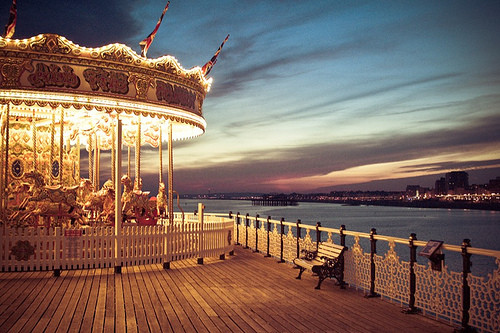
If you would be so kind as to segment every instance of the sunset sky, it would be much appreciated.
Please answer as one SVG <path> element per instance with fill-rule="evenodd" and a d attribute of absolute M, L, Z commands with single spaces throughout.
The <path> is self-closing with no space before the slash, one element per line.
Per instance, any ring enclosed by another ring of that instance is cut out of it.
<path fill-rule="evenodd" d="M 204 116 L 208 124 L 206 133 L 198 138 L 174 143 L 174 186 L 179 193 L 251 192 L 306 192 L 354 189 L 405 190 L 407 183 L 433 187 L 435 180 L 450 171 L 463 170 L 469 172 L 471 183 L 484 183 L 500 174 L 500 1 L 189 1 L 173 0 L 148 54 L 149 59 L 168 54 L 175 56 L 184 68 L 201 66 L 210 59 L 226 35 L 230 37 L 210 75 L 214 81 L 203 105 Z M 42 1 L 36 0 L 18 0 L 18 26 L 14 38 L 26 38 L 41 33 L 57 33 L 82 46 L 96 47 L 116 42 L 126 44 L 140 54 L 139 44 L 153 29 L 167 1 L 91 0 Z M 157 182 L 157 150 L 150 149 L 143 152 L 142 171 L 146 186 Z M 0 24 L 7 23 L 10 0 L 3 0 L 0 9 Z"/>

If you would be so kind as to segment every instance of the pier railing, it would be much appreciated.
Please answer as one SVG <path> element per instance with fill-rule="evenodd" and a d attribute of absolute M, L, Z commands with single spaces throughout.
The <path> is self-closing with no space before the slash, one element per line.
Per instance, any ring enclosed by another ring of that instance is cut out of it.
<path fill-rule="evenodd" d="M 232 235 L 234 228 L 234 221 L 226 217 L 207 215 L 202 211 L 198 214 L 175 215 L 173 224 L 170 224 L 168 219 L 159 220 L 157 225 L 148 226 L 128 225 L 121 226 L 121 232 L 117 235 L 114 227 L 54 228 L 11 228 L 3 226 L 0 230 L 0 271 L 54 270 L 57 276 L 60 270 L 105 267 L 115 267 L 161 263 L 168 269 L 170 261 L 192 258 L 197 258 L 199 263 L 203 263 L 203 258 L 218 257 L 222 259 L 224 255 L 233 251 L 234 243 Z"/>
<path fill-rule="evenodd" d="M 234 220 L 236 244 L 270 256 L 278 258 L 278 262 L 290 262 L 300 255 L 302 249 L 315 250 L 320 242 L 333 242 L 347 247 L 344 257 L 344 281 L 351 287 L 364 291 L 367 297 L 380 297 L 401 305 L 404 313 L 420 313 L 455 326 L 460 326 L 462 331 L 500 332 L 500 251 L 489 250 L 472 247 L 470 241 L 465 239 L 461 245 L 442 244 L 439 251 L 429 259 L 417 255 L 417 249 L 422 250 L 430 243 L 418 240 L 415 234 L 410 234 L 408 239 L 379 235 L 374 228 L 368 233 L 351 231 L 342 226 L 338 229 L 322 227 L 320 223 L 313 225 L 303 224 L 299 219 L 295 222 L 250 216 L 229 213 Z M 480 259 L 487 259 L 492 262 L 490 272 L 482 276 L 471 274 L 472 257 Z M 459 269 L 455 271 L 444 265 L 444 255 L 452 257 L 456 256 Z"/>

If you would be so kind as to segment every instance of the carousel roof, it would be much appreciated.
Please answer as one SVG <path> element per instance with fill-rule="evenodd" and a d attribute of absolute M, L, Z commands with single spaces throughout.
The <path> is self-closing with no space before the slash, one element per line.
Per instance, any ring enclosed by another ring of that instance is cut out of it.
<path fill-rule="evenodd" d="M 206 93 L 210 90 L 211 79 L 206 79 L 199 66 L 186 71 L 173 56 L 165 56 L 155 59 L 150 59 L 139 56 L 127 46 L 122 44 L 112 44 L 97 48 L 88 48 L 77 45 L 61 36 L 53 34 L 42 34 L 28 39 L 10 39 L 0 38 L 0 103 L 11 105 L 10 114 L 17 117 L 33 117 L 41 124 L 56 115 L 65 114 L 60 118 L 68 132 L 88 133 L 94 131 L 100 131 L 105 134 L 110 121 L 118 116 L 122 120 L 125 135 L 128 129 L 132 136 L 140 121 L 143 135 L 153 137 L 158 128 L 169 123 L 173 125 L 173 139 L 184 139 L 204 134 L 206 123 L 202 113 L 202 106 Z M 125 144 L 133 145 L 133 137 L 124 140 Z"/>

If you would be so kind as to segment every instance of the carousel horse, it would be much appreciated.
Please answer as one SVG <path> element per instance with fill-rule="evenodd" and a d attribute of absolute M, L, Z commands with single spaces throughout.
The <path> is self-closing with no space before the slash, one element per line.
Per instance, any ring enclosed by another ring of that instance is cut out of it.
<path fill-rule="evenodd" d="M 159 183 L 159 189 L 157 197 L 156 205 L 157 213 L 158 216 L 162 216 L 164 215 L 166 211 L 167 201 L 167 197 L 166 192 L 165 185 L 163 182 Z"/>
<path fill-rule="evenodd" d="M 76 222 L 79 224 L 85 224 L 86 222 L 83 216 L 83 211 L 77 201 L 77 193 L 80 185 L 65 187 L 60 185 L 52 186 L 46 185 L 42 174 L 38 172 L 30 172 L 25 174 L 25 178 L 33 180 L 33 185 L 28 189 L 28 194 L 19 206 L 19 210 L 11 215 L 11 219 L 18 222 L 23 225 L 26 224 L 38 225 L 38 217 L 44 218 L 46 222 L 45 226 L 61 226 L 63 219 L 70 219 L 72 224 Z M 56 219 L 51 223 L 51 218 Z M 70 221 L 66 221 L 67 226 Z"/>
<path fill-rule="evenodd" d="M 151 213 L 149 203 L 149 192 L 143 192 L 136 184 L 136 189 L 135 189 L 132 181 L 128 175 L 124 175 L 121 179 L 121 183 L 123 184 L 124 188 L 121 201 L 122 201 L 122 212 L 124 220 L 130 217 L 134 217 L 136 220 L 142 217 L 146 216 L 150 217 Z"/>
<path fill-rule="evenodd" d="M 84 210 L 90 211 L 92 213 L 97 213 L 95 220 L 98 221 L 102 221 L 106 224 L 111 224 L 114 222 L 115 204 L 115 192 L 111 180 L 109 180 L 104 183 L 102 189 L 96 192 L 93 192 L 88 196 L 86 201 L 83 205 Z"/>

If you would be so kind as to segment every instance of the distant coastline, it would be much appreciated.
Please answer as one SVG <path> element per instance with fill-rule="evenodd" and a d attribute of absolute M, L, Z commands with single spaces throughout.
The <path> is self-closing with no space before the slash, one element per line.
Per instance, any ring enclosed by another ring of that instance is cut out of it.
<path fill-rule="evenodd" d="M 354 206 L 364 205 L 367 206 L 388 206 L 401 207 L 424 208 L 460 209 L 481 210 L 500 211 L 500 202 L 496 201 L 491 202 L 485 201 L 479 202 L 465 201 L 456 201 L 432 199 L 420 200 L 406 200 L 384 199 L 361 200 L 349 199 L 334 199 L 322 197 L 307 196 L 306 198 L 295 195 L 288 197 L 296 203 L 305 202 L 332 203 Z M 217 194 L 209 196 L 201 195 L 185 195 L 183 198 L 211 200 L 243 200 L 250 201 L 255 200 L 255 195 L 239 194 Z"/>

